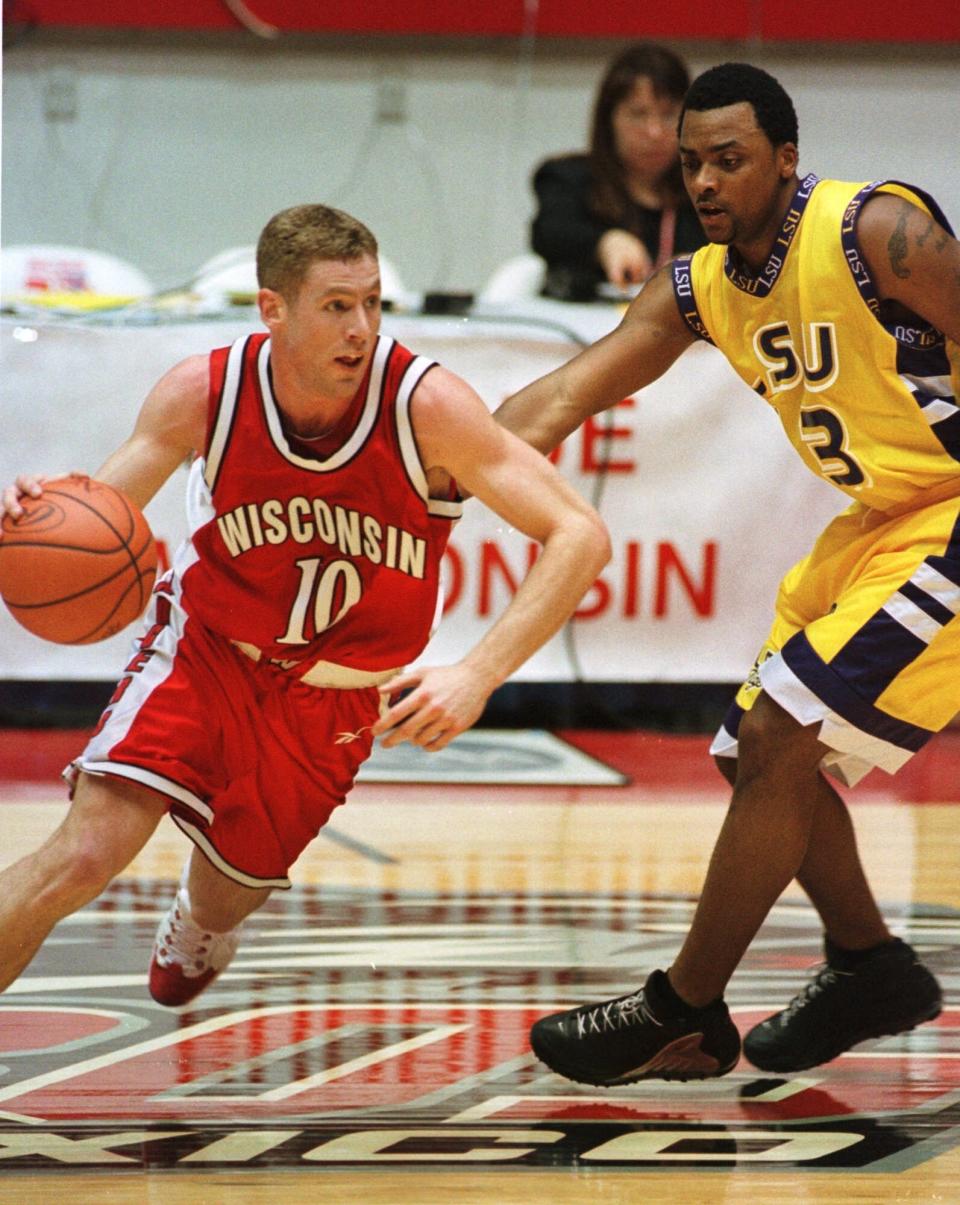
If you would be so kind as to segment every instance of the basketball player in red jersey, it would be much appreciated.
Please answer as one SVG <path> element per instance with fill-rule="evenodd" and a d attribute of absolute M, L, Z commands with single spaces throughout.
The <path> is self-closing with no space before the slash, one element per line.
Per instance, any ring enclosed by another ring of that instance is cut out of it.
<path fill-rule="evenodd" d="M 131 436 L 95 474 L 144 507 L 183 460 L 193 458 L 186 492 L 190 533 L 155 592 L 146 627 L 91 740 L 66 773 L 74 801 L 65 821 L 43 847 L 0 874 L 0 989 L 21 973 L 56 922 L 94 898 L 135 857 L 166 810 L 195 844 L 172 908 L 160 924 L 150 969 L 150 993 L 163 1005 L 184 1005 L 212 981 L 234 956 L 241 922 L 277 888 L 289 887 L 288 869 L 345 797 L 376 736 L 437 751 L 477 720 L 490 693 L 566 621 L 609 556 L 609 538 L 598 516 L 538 453 L 499 426 L 467 383 L 382 334 L 377 242 L 367 228 L 348 215 L 317 204 L 282 211 L 264 227 L 257 249 L 260 312 L 268 331 L 178 364 L 149 393 Z M 542 554 L 503 614 L 475 647 L 453 666 L 406 670 L 428 641 L 437 611 L 440 563 L 450 527 L 461 511 L 457 485 L 487 503 L 506 522 L 542 544 Z M 40 496 L 44 478 L 24 475 L 2 492 L 3 508 L 17 517 L 22 495 Z"/>

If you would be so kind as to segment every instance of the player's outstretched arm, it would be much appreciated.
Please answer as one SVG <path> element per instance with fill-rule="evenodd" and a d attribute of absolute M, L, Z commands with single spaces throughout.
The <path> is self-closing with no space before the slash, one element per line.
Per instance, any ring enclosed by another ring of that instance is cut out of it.
<path fill-rule="evenodd" d="M 860 247 L 881 298 L 899 302 L 960 344 L 960 243 L 926 212 L 902 197 L 878 192 L 865 203 L 857 228 Z"/>
<path fill-rule="evenodd" d="M 412 402 L 413 424 L 422 461 L 428 470 L 443 469 L 511 526 L 542 545 L 541 554 L 503 614 L 476 645 L 456 665 L 407 671 L 383 688 L 386 694 L 410 688 L 410 692 L 390 709 L 373 730 L 387 747 L 405 740 L 433 751 L 442 748 L 478 719 L 491 692 L 564 624 L 609 558 L 610 538 L 600 517 L 538 453 L 496 423 L 477 394 L 462 380 L 441 368 L 433 368 L 418 386 Z"/>
<path fill-rule="evenodd" d="M 618 327 L 556 370 L 533 382 L 506 400 L 495 413 L 496 420 L 541 452 L 550 452 L 590 416 L 610 407 L 660 377 L 695 338 L 680 314 L 673 292 L 671 263 L 666 265 L 651 278 L 629 307 Z"/>
<path fill-rule="evenodd" d="M 202 449 L 205 437 L 208 391 L 208 358 L 197 355 L 181 362 L 162 377 L 145 399 L 132 433 L 93 475 L 96 479 L 120 489 L 142 510 L 170 475 L 193 451 Z M 23 514 L 20 498 L 41 496 L 47 475 L 22 474 L 0 492 L 0 508 L 16 519 Z"/>

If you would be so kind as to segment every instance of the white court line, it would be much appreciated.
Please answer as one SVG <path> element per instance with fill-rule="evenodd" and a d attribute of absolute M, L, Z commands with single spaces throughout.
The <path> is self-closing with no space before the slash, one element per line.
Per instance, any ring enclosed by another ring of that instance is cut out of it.
<path fill-rule="evenodd" d="M 388 1046 L 311 1076 L 278 1087 L 250 1098 L 265 1101 L 283 1100 L 321 1085 L 349 1075 L 356 1071 L 399 1056 L 413 1050 L 442 1040 L 467 1029 L 467 1025 L 440 1026 L 418 1037 Z M 204 1096 L 205 1103 L 219 1098 Z"/>
<path fill-rule="evenodd" d="M 517 1003 L 486 1005 L 432 1003 L 390 1000 L 355 1004 L 280 1005 L 244 1010 L 226 1014 L 108 1053 L 50 1071 L 25 1080 L 0 1087 L 0 1101 L 20 1097 L 64 1080 L 71 1079 L 166 1048 L 245 1021 L 301 1011 L 316 1012 L 335 1010 L 339 1013 L 396 1010 L 417 1007 L 425 1011 L 478 1011 L 483 1010 L 510 1011 L 529 1010 L 530 1003 Z M 424 1034 L 422 1042 L 436 1039 Z"/>

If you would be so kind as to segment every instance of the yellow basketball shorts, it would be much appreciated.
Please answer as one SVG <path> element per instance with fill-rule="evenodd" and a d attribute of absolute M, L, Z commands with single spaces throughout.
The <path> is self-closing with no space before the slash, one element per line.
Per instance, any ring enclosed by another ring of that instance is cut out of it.
<path fill-rule="evenodd" d="M 780 585 L 771 632 L 711 746 L 712 754 L 736 757 L 739 722 L 762 689 L 802 725 L 820 724 L 819 739 L 833 751 L 824 758 L 821 766 L 850 786 L 875 766 L 893 774 L 960 710 L 960 498 L 953 498 L 897 515 L 873 510 L 855 503 L 830 523 L 807 556 L 789 571 Z"/>

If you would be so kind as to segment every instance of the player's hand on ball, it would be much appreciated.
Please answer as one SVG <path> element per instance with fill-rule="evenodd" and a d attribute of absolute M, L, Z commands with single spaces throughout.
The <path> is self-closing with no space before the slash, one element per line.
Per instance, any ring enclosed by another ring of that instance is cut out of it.
<path fill-rule="evenodd" d="M 48 478 L 41 475 L 22 474 L 18 476 L 13 484 L 5 487 L 0 495 L 0 500 L 4 512 L 14 518 L 21 518 L 24 512 L 20 500 L 24 496 L 35 498 L 40 497 L 44 483 Z M 0 529 L 0 538 L 2 538 L 2 529 Z"/>
<path fill-rule="evenodd" d="M 147 604 L 157 571 L 157 548 L 148 523 L 139 508 L 116 488 L 79 473 L 59 479 L 23 475 L 3 491 L 3 511 L 0 515 L 0 596 L 14 619 L 36 636 L 62 644 L 86 644 L 108 639 L 141 615 Z"/>

